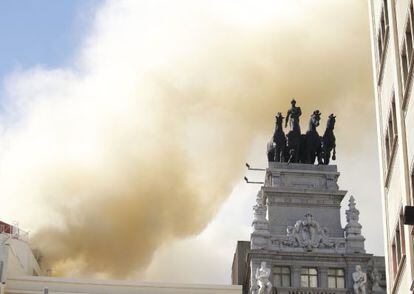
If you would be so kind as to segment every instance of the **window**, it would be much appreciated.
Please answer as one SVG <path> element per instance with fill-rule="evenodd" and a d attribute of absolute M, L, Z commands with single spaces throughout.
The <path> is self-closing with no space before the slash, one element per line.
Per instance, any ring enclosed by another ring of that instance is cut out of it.
<path fill-rule="evenodd" d="M 393 156 L 398 134 L 397 124 L 397 120 L 396 107 L 394 94 L 391 100 L 391 104 L 390 111 L 388 118 L 387 126 L 386 127 L 385 140 L 384 145 L 385 143 L 385 156 L 387 169 L 389 170 Z"/>
<path fill-rule="evenodd" d="M 392 261 L 394 277 L 395 277 L 401 264 L 403 257 L 405 254 L 405 238 L 404 233 L 403 222 L 402 218 L 403 218 L 402 214 L 401 214 L 396 228 L 393 240 L 392 247 Z"/>
<path fill-rule="evenodd" d="M 414 33 L 414 10 L 412 1 L 411 2 L 409 8 L 408 17 L 407 22 L 405 26 L 405 33 L 404 38 L 402 43 L 401 56 L 401 60 L 402 82 L 404 93 L 404 101 L 405 99 L 407 90 L 406 90 L 409 86 L 413 56 Z"/>
<path fill-rule="evenodd" d="M 277 287 L 290 287 L 291 285 L 291 272 L 289 267 L 283 266 L 277 266 L 273 268 L 274 278 L 274 286 Z"/>
<path fill-rule="evenodd" d="M 411 182 L 411 203 L 413 206 L 414 202 L 414 169 L 412 169 L 410 178 Z M 414 243 L 414 238 L 413 241 Z"/>
<path fill-rule="evenodd" d="M 345 288 L 345 277 L 344 270 L 342 269 L 328 269 L 328 287 L 331 288 Z"/>
<path fill-rule="evenodd" d="M 315 268 L 302 268 L 301 271 L 301 287 L 310 288 L 315 288 L 318 286 L 317 279 L 317 269 Z"/>
<path fill-rule="evenodd" d="M 389 22 L 388 15 L 387 0 L 383 0 L 382 3 L 382 7 L 380 19 L 377 36 L 378 56 L 378 60 L 380 64 L 381 66 L 383 62 L 383 58 L 388 38 L 388 30 Z"/>
<path fill-rule="evenodd" d="M 389 164 L 390 158 L 391 149 L 390 148 L 390 142 L 388 134 L 386 134 L 385 139 L 385 143 L 386 159 L 387 165 Z"/>
<path fill-rule="evenodd" d="M 392 118 L 393 132 L 396 136 L 398 132 L 397 125 L 397 119 L 396 110 L 395 97 L 393 97 L 392 102 L 391 112 Z"/>

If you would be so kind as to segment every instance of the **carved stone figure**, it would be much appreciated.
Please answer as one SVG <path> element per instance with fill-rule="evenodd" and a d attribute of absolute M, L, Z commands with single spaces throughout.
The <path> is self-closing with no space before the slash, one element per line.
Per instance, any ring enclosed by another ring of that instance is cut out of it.
<path fill-rule="evenodd" d="M 301 220 L 298 220 L 295 225 L 296 226 L 288 226 L 287 229 L 287 233 L 288 241 L 284 243 L 287 245 L 295 247 L 303 246 L 302 238 L 300 234 L 301 230 L 302 222 Z"/>
<path fill-rule="evenodd" d="M 356 265 L 355 270 L 356 270 L 352 275 L 353 280 L 354 282 L 353 286 L 354 292 L 354 294 L 366 294 L 366 289 L 367 277 L 366 273 L 363 272 L 360 265 Z"/>
<path fill-rule="evenodd" d="M 256 273 L 255 276 L 257 283 L 258 289 L 256 293 L 259 294 L 270 294 L 272 290 L 272 285 L 269 279 L 271 272 L 271 270 L 266 266 L 266 262 L 262 261 L 264 262 L 261 262 L 261 266 L 256 269 Z"/>
<path fill-rule="evenodd" d="M 372 284 L 372 290 L 375 291 L 379 292 L 383 291 L 379 284 L 381 280 L 382 276 L 381 275 L 375 267 L 371 274 Z"/>

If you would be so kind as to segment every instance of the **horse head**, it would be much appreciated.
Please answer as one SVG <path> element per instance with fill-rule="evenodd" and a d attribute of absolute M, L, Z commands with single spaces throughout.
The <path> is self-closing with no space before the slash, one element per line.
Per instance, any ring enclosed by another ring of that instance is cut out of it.
<path fill-rule="evenodd" d="M 327 130 L 333 130 L 335 126 L 336 120 L 336 116 L 334 114 L 330 114 L 329 118 L 328 116 L 327 126 Z"/>
<path fill-rule="evenodd" d="M 309 128 L 310 130 L 315 129 L 319 126 L 321 117 L 320 117 L 322 113 L 318 110 L 315 110 L 311 116 Z"/>
<path fill-rule="evenodd" d="M 278 111 L 276 118 L 275 116 L 276 121 L 276 125 L 278 128 L 282 128 L 283 122 L 284 117 L 283 116 L 280 111 L 279 113 Z"/>

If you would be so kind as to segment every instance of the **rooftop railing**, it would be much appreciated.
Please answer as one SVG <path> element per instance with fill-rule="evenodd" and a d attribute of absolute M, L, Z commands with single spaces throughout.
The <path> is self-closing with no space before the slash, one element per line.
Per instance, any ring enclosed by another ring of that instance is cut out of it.
<path fill-rule="evenodd" d="M 21 240 L 27 242 L 28 242 L 29 238 L 29 233 L 21 229 L 16 225 L 10 225 L 6 224 L 2 223 L 4 224 L 0 224 L 0 234 L 7 235 L 9 238 Z"/>
<path fill-rule="evenodd" d="M 278 287 L 276 288 L 275 288 L 273 293 L 276 294 L 352 294 L 352 291 L 351 291 L 347 289 L 343 289 L 337 288 L 339 289 L 325 288 L 288 288 Z"/>

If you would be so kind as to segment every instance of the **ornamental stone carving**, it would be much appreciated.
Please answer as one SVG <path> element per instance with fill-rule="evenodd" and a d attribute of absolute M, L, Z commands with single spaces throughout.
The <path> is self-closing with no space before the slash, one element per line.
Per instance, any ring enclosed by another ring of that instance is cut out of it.
<path fill-rule="evenodd" d="M 314 248 L 331 248 L 335 247 L 335 243 L 330 240 L 328 233 L 327 228 L 321 228 L 318 222 L 314 220 L 312 214 L 308 213 L 303 217 L 305 219 L 296 221 L 295 225 L 287 227 L 287 234 L 288 240 L 284 242 L 284 245 L 292 247 L 302 247 L 311 252 Z"/>
<path fill-rule="evenodd" d="M 353 287 L 354 291 L 354 294 L 366 294 L 366 289 L 367 277 L 366 273 L 363 272 L 360 265 L 356 265 L 355 270 L 356 270 L 352 275 L 352 276 L 354 283 Z"/>

